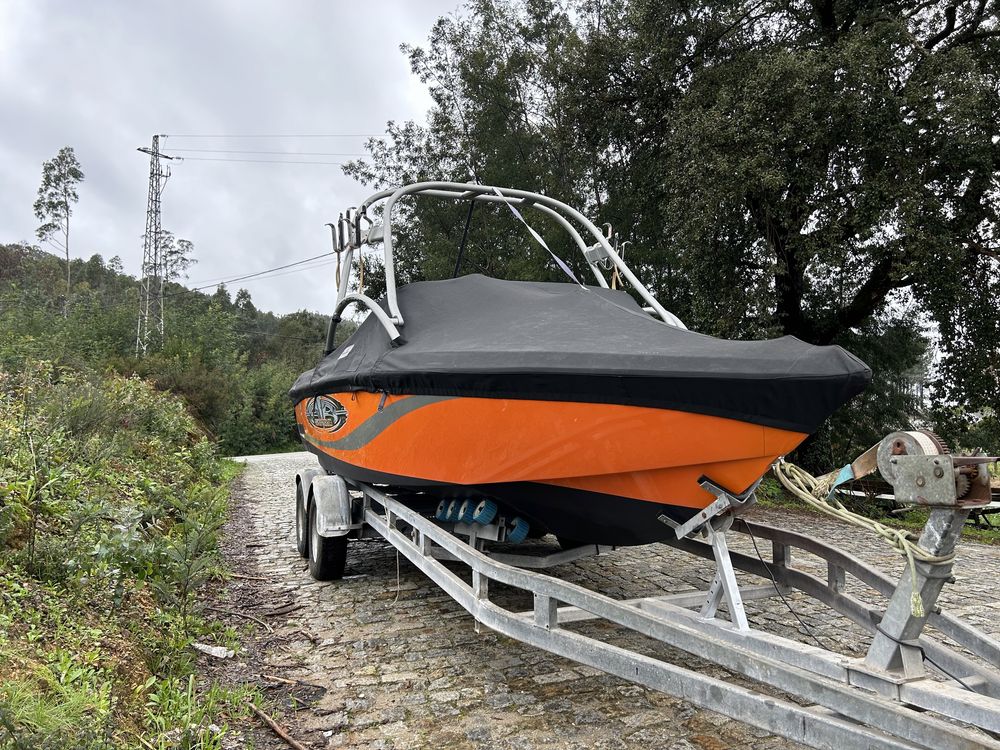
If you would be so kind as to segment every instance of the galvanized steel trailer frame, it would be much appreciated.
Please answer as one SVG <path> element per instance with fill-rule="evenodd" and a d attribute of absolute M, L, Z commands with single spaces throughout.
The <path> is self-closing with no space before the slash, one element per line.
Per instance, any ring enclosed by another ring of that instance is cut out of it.
<path fill-rule="evenodd" d="M 709 590 L 621 601 L 520 565 L 543 566 L 614 548 L 590 547 L 554 554 L 551 559 L 487 552 L 470 528 L 439 524 L 376 487 L 348 481 L 355 490 L 351 523 L 335 532 L 356 538 L 380 535 L 472 615 L 476 623 L 530 645 L 663 692 L 811 747 L 910 750 L 1000 748 L 993 735 L 1000 733 L 1000 673 L 926 636 L 896 644 L 901 648 L 921 649 L 933 662 L 965 684 L 875 668 L 858 659 L 754 629 L 736 613 L 744 601 L 801 591 L 878 635 L 885 614 L 845 592 L 847 573 L 892 600 L 909 574 L 898 583 L 848 553 L 804 535 L 723 515 L 705 522 L 698 541 L 687 536 L 672 543 L 680 549 L 717 562 L 716 585 Z M 570 629 L 570 624 L 597 618 L 715 664 L 763 686 L 760 690 L 742 686 Z M 1000 644 L 957 618 L 935 610 L 927 619 L 933 627 L 991 666 L 1000 663 Z M 727 550 L 724 542 L 730 526 L 772 544 L 770 562 Z M 531 593 L 534 608 L 522 613 L 504 608 L 490 598 L 490 581 Z M 826 560 L 829 575 L 825 581 L 791 564 L 793 547 Z M 736 569 L 774 580 L 774 584 L 730 588 Z M 485 538 L 503 538 L 496 525 L 483 529 Z M 719 602 L 726 601 L 732 620 L 719 618 Z M 466 568 L 464 577 L 443 562 L 456 561 Z M 470 534 L 468 542 L 454 532 Z"/>

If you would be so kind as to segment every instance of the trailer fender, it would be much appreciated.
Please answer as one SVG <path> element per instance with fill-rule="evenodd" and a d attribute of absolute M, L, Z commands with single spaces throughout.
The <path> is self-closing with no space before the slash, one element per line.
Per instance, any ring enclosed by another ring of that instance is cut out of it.
<path fill-rule="evenodd" d="M 352 528 L 352 499 L 347 485 L 343 479 L 336 475 L 327 475 L 313 478 L 310 490 L 310 503 L 315 503 L 316 507 L 317 533 L 324 537 L 335 537 L 347 535 Z"/>
<path fill-rule="evenodd" d="M 312 482 L 316 477 L 325 475 L 324 471 L 320 469 L 307 469 L 298 471 L 295 478 L 297 494 L 300 494 L 303 500 L 307 499 L 309 495 L 309 489 Z"/>

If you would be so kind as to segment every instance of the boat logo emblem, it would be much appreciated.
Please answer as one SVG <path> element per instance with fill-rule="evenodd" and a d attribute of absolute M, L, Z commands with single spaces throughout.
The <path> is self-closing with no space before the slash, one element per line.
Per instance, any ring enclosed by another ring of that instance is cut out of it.
<path fill-rule="evenodd" d="M 308 399 L 305 410 L 308 421 L 314 428 L 335 432 L 342 428 L 347 420 L 347 410 L 340 402 L 333 398 L 326 396 L 319 396 Z"/>

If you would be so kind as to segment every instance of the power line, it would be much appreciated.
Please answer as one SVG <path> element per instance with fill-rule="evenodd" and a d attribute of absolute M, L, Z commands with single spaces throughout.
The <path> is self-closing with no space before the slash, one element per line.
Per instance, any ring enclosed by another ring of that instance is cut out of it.
<path fill-rule="evenodd" d="M 272 272 L 294 267 L 325 257 L 332 256 L 334 252 L 328 252 L 316 256 L 273 268 L 245 275 L 223 280 L 218 282 L 190 288 L 183 291 L 164 296 L 169 297 L 192 293 L 206 289 L 216 287 L 221 284 L 237 282 L 261 276 Z"/>
<path fill-rule="evenodd" d="M 165 134 L 164 137 L 179 138 L 243 138 L 249 139 L 260 138 L 331 138 L 354 137 L 385 137 L 385 133 L 349 134 L 339 133 L 341 134 Z"/>
<path fill-rule="evenodd" d="M 283 270 L 289 268 L 302 265 L 309 262 L 334 255 L 334 252 L 327 252 L 319 255 L 286 264 L 276 267 L 264 270 L 238 277 L 228 279 L 227 283 L 257 277 L 275 271 Z"/>
<path fill-rule="evenodd" d="M 63 253 L 65 253 L 65 246 L 59 241 L 49 237 L 45 237 L 45 242 L 55 247 Z"/>
<path fill-rule="evenodd" d="M 65 252 L 64 248 L 60 245 L 56 245 L 50 242 L 53 246 L 57 248 L 60 252 L 54 252 L 45 248 L 40 245 L 36 246 L 40 251 L 45 253 L 53 257 L 58 258 L 61 260 L 64 256 Z"/>
<path fill-rule="evenodd" d="M 360 152 L 307 152 L 285 151 L 249 150 L 212 149 L 192 148 L 170 148 L 163 151 L 192 153 L 196 152 L 207 153 L 244 154 L 275 155 L 314 156 L 363 156 L 367 154 Z"/>
<path fill-rule="evenodd" d="M 255 334 L 269 336 L 282 339 L 302 341 L 312 343 L 323 343 L 322 338 L 323 334 L 319 334 L 317 339 L 295 336 L 273 332 L 257 330 L 232 328 L 233 332 L 244 334 Z"/>
<path fill-rule="evenodd" d="M 254 282 L 273 279 L 306 271 L 312 271 L 332 266 L 336 263 L 335 259 L 272 273 L 268 273 L 251 279 L 235 279 L 237 281 L 246 282 Z M 178 295 L 196 291 L 201 291 L 233 283 L 234 280 L 224 278 L 217 281 L 200 286 L 195 289 L 191 289 L 181 292 L 177 292 Z"/>
<path fill-rule="evenodd" d="M 250 281 L 268 280 L 305 271 L 311 271 L 332 266 L 336 263 L 335 259 L 315 264 L 269 274 L 252 279 Z"/>
<path fill-rule="evenodd" d="M 302 164 L 343 166 L 343 163 L 339 162 L 312 161 L 300 160 L 296 161 L 278 160 L 245 159 L 235 158 L 195 157 L 194 157 L 175 157 L 184 161 L 205 161 L 228 162 L 260 163 L 283 164 Z"/>
<path fill-rule="evenodd" d="M 210 290 L 214 291 L 221 287 L 230 285 L 240 281 L 241 287 L 244 282 L 254 282 L 273 279 L 282 276 L 315 269 L 320 266 L 310 266 L 277 273 L 249 278 L 224 279 L 208 284 L 201 286 L 184 289 L 164 295 L 168 298 L 188 295 L 201 292 L 206 293 Z"/>
<path fill-rule="evenodd" d="M 233 278 L 229 275 L 217 277 L 212 277 L 196 280 L 185 280 L 185 284 L 198 286 L 203 285 L 212 285 L 220 283 L 226 283 Z M 336 261 L 332 260 L 327 260 L 319 259 L 314 265 L 306 266 L 303 261 L 303 267 L 295 270 L 309 270 L 327 265 Z M 268 272 L 266 271 L 261 274 Z"/>

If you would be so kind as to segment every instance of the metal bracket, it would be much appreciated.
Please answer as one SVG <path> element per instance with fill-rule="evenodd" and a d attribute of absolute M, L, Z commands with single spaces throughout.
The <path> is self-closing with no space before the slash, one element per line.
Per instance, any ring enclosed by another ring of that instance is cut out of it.
<path fill-rule="evenodd" d="M 383 242 L 384 238 L 384 225 L 381 223 L 375 223 L 365 232 L 361 235 L 361 244 L 372 246 L 373 245 Z"/>
<path fill-rule="evenodd" d="M 755 491 L 761 480 L 742 493 L 734 494 L 704 477 L 699 482 L 700 486 L 716 496 L 715 500 L 686 522 L 679 524 L 665 515 L 661 515 L 658 520 L 672 527 L 678 540 L 699 532 L 703 533 L 710 543 L 716 564 L 716 572 L 700 612 L 701 618 L 714 619 L 721 602 L 726 601 L 731 620 L 737 631 L 746 632 L 750 629 L 727 543 L 725 533 L 731 527 L 734 517 L 756 503 Z"/>
<path fill-rule="evenodd" d="M 470 545 L 475 546 L 471 539 L 494 541 L 498 541 L 500 537 L 500 526 L 496 523 L 486 525 L 474 523 L 455 522 L 452 530 L 454 534 L 468 536 L 470 539 Z"/>
<path fill-rule="evenodd" d="M 713 528 L 714 524 L 710 523 L 706 527 L 706 532 L 711 545 L 717 568 L 713 581 L 708 591 L 708 596 L 699 614 L 705 619 L 714 618 L 720 604 L 725 599 L 732 624 L 740 631 L 749 631 L 749 625 L 745 611 L 739 586 L 737 582 L 724 531 L 718 531 Z"/>
<path fill-rule="evenodd" d="M 931 555 L 944 557 L 948 561 L 939 564 L 919 563 L 915 566 L 915 576 L 908 570 L 904 570 L 891 596 L 887 609 L 878 626 L 864 663 L 869 669 L 900 673 L 905 677 L 923 675 L 923 655 L 920 646 L 916 644 L 944 586 L 951 579 L 952 561 L 948 559 L 960 537 L 969 510 L 961 507 L 933 507 L 918 542 Z M 913 597 L 919 598 L 922 610 L 918 615 L 913 612 Z M 947 479 L 952 488 L 950 495 L 954 496 L 954 479 L 948 474 Z M 914 456 L 901 456 L 893 458 L 907 459 L 930 458 Z"/>
<path fill-rule="evenodd" d="M 731 513 L 730 522 L 732 517 L 744 511 L 756 502 L 755 491 L 761 480 L 759 480 L 746 491 L 739 494 L 732 493 L 706 478 L 702 478 L 698 484 L 718 498 L 686 522 L 680 524 L 665 515 L 660 515 L 657 519 L 673 528 L 677 538 L 681 539 L 701 529 L 711 520 L 727 512 Z"/>
<path fill-rule="evenodd" d="M 608 271 L 611 264 L 610 256 L 604 247 L 599 242 L 584 249 L 584 254 L 587 261 L 592 264 L 598 265 Z"/>

